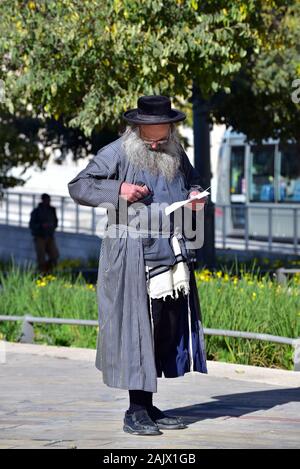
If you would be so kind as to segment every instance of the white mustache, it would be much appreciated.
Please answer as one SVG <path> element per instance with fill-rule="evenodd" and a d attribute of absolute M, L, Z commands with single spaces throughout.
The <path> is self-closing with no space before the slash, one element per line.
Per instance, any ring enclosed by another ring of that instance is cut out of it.
<path fill-rule="evenodd" d="M 152 149 L 147 146 L 140 137 L 139 134 L 138 129 L 130 129 L 125 132 L 123 146 L 130 162 L 136 167 L 140 169 L 144 169 L 156 175 L 161 174 L 166 177 L 167 180 L 172 180 L 175 176 L 178 170 L 180 163 L 180 155 L 179 148 L 180 144 L 176 128 L 172 131 L 168 142 L 162 145 L 160 145 L 158 149 Z"/>

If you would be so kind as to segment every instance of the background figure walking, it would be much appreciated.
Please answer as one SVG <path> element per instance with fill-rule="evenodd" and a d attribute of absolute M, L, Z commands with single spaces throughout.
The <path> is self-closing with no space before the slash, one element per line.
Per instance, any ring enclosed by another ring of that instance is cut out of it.
<path fill-rule="evenodd" d="M 36 252 L 38 268 L 41 272 L 45 273 L 51 271 L 57 264 L 59 253 L 55 240 L 54 233 L 58 225 L 58 221 L 55 207 L 50 206 L 51 199 L 49 195 L 44 193 L 41 197 L 41 201 L 35 209 L 31 213 L 30 222 L 29 226 L 33 237 Z"/>

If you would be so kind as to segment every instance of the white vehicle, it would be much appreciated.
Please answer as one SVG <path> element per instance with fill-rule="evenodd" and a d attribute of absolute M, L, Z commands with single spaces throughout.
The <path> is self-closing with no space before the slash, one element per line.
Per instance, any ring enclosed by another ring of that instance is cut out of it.
<path fill-rule="evenodd" d="M 227 129 L 220 149 L 218 165 L 218 178 L 216 204 L 216 227 L 227 236 L 244 236 L 256 238 L 264 238 L 291 241 L 296 245 L 300 236 L 300 148 L 291 143 L 284 145 L 278 141 L 269 139 L 261 145 L 246 142 L 246 136 Z"/>

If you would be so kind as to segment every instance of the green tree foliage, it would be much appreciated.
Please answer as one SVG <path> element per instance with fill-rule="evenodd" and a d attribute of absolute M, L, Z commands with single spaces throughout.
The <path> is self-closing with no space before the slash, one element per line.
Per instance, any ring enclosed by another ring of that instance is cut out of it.
<path fill-rule="evenodd" d="M 72 126 L 87 136 L 107 126 L 116 126 L 124 109 L 135 106 L 138 97 L 143 94 L 166 94 L 175 98 L 175 105 L 184 107 L 191 96 L 193 83 L 197 83 L 204 98 L 221 97 L 212 111 L 216 119 L 233 125 L 254 134 L 258 127 L 264 128 L 258 116 L 268 116 L 268 124 L 263 130 L 270 132 L 289 123 L 292 133 L 296 127 L 291 125 L 300 108 L 290 100 L 291 78 L 299 76 L 299 61 L 297 55 L 299 32 L 299 0 L 196 0 L 22 0 L 2 0 L 0 4 L 0 77 L 6 84 L 6 101 L 0 105 L 3 112 L 16 116 L 22 108 L 22 115 L 43 120 L 55 119 L 65 126 Z M 0 153 L 4 147 L 4 142 L 0 135 Z"/>
<path fill-rule="evenodd" d="M 21 177 L 31 165 L 36 164 L 43 168 L 43 159 L 40 154 L 38 144 L 38 127 L 35 119 L 16 117 L 8 113 L 1 113 L 0 124 L 0 141 L 2 145 L 0 149 L 0 188 L 11 187 L 17 185 L 21 185 L 25 182 Z M 22 166 L 22 171 L 19 175 L 11 173 L 12 168 L 16 168 Z"/>
<path fill-rule="evenodd" d="M 219 99 L 213 111 L 216 120 L 232 126 L 237 130 L 245 133 L 250 138 L 258 140 L 269 137 L 279 138 L 283 140 L 294 139 L 300 144 L 300 50 L 300 2 L 296 0 L 286 9 L 279 9 L 276 13 L 266 14 L 266 24 L 269 24 L 264 40 L 264 45 L 259 54 L 248 53 L 247 63 L 234 79 L 231 88 L 231 93 Z"/>
<path fill-rule="evenodd" d="M 67 127 L 62 123 L 61 119 L 57 120 L 50 118 L 43 119 L 29 116 L 26 112 L 19 111 L 15 114 L 11 114 L 7 112 L 0 112 L 0 190 L 18 185 L 23 185 L 26 181 L 25 177 L 27 169 L 33 166 L 40 168 L 41 170 L 45 169 L 50 156 L 57 148 L 59 152 L 55 160 L 57 164 L 62 164 L 67 153 L 71 150 L 74 160 L 84 157 L 90 154 L 94 154 L 103 146 L 114 140 L 117 136 L 116 132 L 108 128 L 103 128 L 101 132 L 92 131 L 91 136 L 87 137 L 80 129 Z"/>
<path fill-rule="evenodd" d="M 285 6 L 286 1 L 256 0 L 241 1 L 209 0 L 203 2 L 194 0 L 92 0 L 85 2 L 78 0 L 35 0 L 28 1 L 2 0 L 0 8 L 2 28 L 0 42 L 0 55 L 3 63 L 2 76 L 7 85 L 8 105 L 11 112 L 21 104 L 31 103 L 37 113 L 58 117 L 63 115 L 67 121 L 89 133 L 96 127 L 118 122 L 120 114 L 128 107 L 134 105 L 141 94 L 162 93 L 187 99 L 191 93 L 192 79 L 200 84 L 203 94 L 209 96 L 221 89 L 229 92 L 232 79 L 246 62 L 249 51 L 258 56 L 265 40 L 266 21 L 262 11 L 272 11 Z"/>

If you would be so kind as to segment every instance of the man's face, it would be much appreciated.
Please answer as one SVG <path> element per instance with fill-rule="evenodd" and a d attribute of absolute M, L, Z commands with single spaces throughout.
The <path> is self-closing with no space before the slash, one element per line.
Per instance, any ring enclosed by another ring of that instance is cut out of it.
<path fill-rule="evenodd" d="M 140 136 L 144 141 L 148 148 L 154 151 L 159 150 L 160 146 L 167 143 L 170 133 L 170 128 L 171 128 L 170 124 L 159 124 L 155 125 L 139 125 Z"/>
<path fill-rule="evenodd" d="M 171 124 L 157 125 L 143 125 L 130 129 L 124 139 L 123 145 L 129 161 L 136 167 L 143 170 L 146 170 L 155 175 L 162 174 L 169 182 L 175 177 L 180 165 L 180 154 L 179 147 L 180 145 L 175 127 L 173 130 Z"/>

